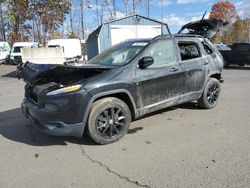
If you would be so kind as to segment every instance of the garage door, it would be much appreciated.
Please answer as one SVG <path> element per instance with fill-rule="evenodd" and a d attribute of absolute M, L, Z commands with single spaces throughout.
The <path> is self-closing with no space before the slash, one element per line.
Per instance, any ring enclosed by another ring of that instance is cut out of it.
<path fill-rule="evenodd" d="M 142 25 L 111 25 L 111 41 L 112 45 L 122 42 L 128 39 L 139 38 L 152 38 L 156 36 L 161 34 L 161 26 L 159 25 L 141 26 Z"/>

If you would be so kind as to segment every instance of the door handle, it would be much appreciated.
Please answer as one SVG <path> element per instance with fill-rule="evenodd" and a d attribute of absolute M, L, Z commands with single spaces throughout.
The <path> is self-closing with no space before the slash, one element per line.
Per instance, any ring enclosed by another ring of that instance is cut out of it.
<path fill-rule="evenodd" d="M 171 69 L 170 67 L 170 72 L 175 72 L 179 70 L 177 67 L 172 67 Z"/>
<path fill-rule="evenodd" d="M 206 61 L 202 64 L 206 65 L 210 62 L 208 60 L 204 60 Z"/>

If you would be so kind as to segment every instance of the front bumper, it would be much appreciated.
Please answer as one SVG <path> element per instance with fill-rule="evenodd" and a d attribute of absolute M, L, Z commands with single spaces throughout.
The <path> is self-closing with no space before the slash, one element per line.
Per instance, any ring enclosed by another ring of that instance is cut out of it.
<path fill-rule="evenodd" d="M 75 123 L 72 124 L 61 121 L 60 119 L 57 120 L 56 121 L 54 117 L 58 117 L 58 112 L 54 112 L 46 109 L 44 108 L 40 108 L 38 105 L 34 104 L 25 98 L 22 103 L 21 106 L 22 111 L 26 118 L 27 117 L 30 121 L 30 122 L 42 132 L 49 135 L 64 136 L 72 136 L 80 138 L 83 134 L 85 126 L 85 122 Z M 61 114 L 63 117 L 63 112 L 62 114 Z"/>

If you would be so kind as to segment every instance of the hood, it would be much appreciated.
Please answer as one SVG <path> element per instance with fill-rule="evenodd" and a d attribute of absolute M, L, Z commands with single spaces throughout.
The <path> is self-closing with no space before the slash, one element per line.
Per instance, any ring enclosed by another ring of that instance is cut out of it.
<path fill-rule="evenodd" d="M 178 33 L 178 34 L 182 34 L 184 30 L 188 30 L 188 34 L 200 35 L 206 38 L 211 39 L 215 36 L 216 33 L 220 31 L 221 28 L 229 24 L 227 23 L 229 22 L 224 22 L 220 20 L 212 19 L 201 19 L 203 20 L 192 22 L 191 22 L 183 26 Z"/>
<path fill-rule="evenodd" d="M 77 81 L 84 79 L 111 69 L 115 67 L 99 65 L 91 64 L 87 64 L 80 66 L 54 65 L 56 64 L 33 64 L 28 62 L 17 67 L 17 75 L 18 79 L 22 79 L 29 85 L 34 85 L 39 84 L 37 85 L 45 84 L 50 82 L 54 82 L 58 84 L 61 84 L 68 85 Z"/>

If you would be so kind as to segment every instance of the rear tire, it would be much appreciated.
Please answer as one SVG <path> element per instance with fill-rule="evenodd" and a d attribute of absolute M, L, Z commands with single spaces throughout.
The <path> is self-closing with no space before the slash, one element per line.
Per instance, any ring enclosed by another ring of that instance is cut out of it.
<path fill-rule="evenodd" d="M 213 78 L 209 78 L 209 79 L 206 85 L 202 95 L 200 99 L 198 101 L 199 106 L 205 109 L 209 109 L 213 108 L 217 105 L 219 97 L 221 91 L 221 87 L 220 83 L 217 79 Z"/>
<path fill-rule="evenodd" d="M 117 98 L 112 97 L 108 97 L 108 98 L 101 99 L 93 103 L 89 116 L 88 121 L 88 132 L 90 136 L 96 143 L 101 144 L 109 144 L 117 141 L 121 139 L 127 132 L 128 131 L 131 120 L 131 115 L 130 110 L 126 103 Z"/>

